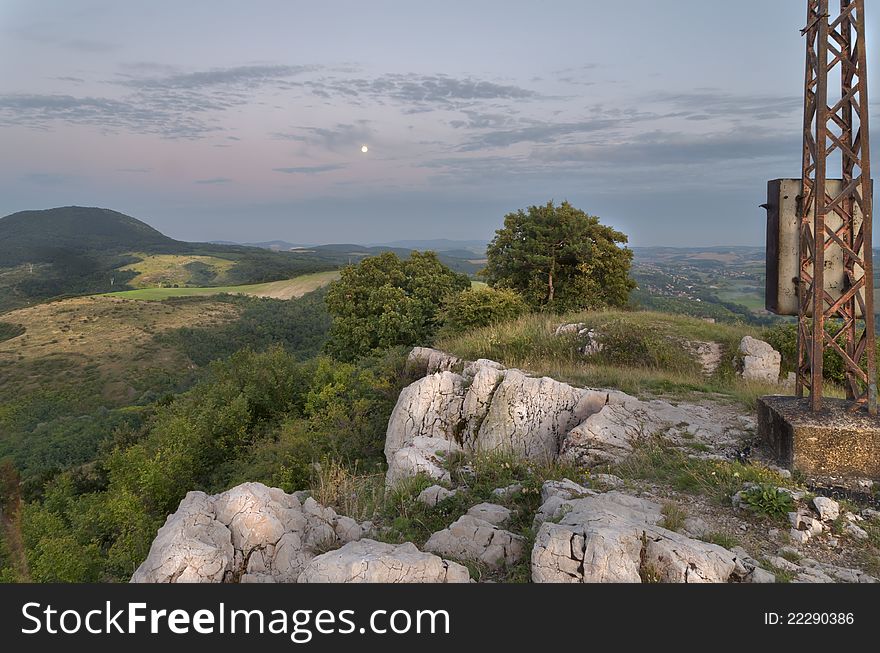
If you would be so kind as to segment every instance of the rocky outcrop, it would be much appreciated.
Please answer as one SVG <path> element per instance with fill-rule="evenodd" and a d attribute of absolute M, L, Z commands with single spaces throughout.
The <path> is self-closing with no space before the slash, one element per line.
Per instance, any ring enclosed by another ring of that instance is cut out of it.
<path fill-rule="evenodd" d="M 141 583 L 213 582 L 294 582 L 318 549 L 339 545 L 362 537 L 362 528 L 357 522 L 320 505 L 309 497 L 302 502 L 294 495 L 257 483 L 245 483 L 221 494 L 209 496 L 201 492 L 190 492 L 160 529 L 147 557 L 133 575 L 130 582 Z"/>
<path fill-rule="evenodd" d="M 472 514 L 465 514 L 445 529 L 433 533 L 425 545 L 424 550 L 461 560 L 468 560 L 483 563 L 490 569 L 498 569 L 506 565 L 513 565 L 521 559 L 525 552 L 525 539 L 521 536 L 502 529 L 491 523 Z"/>
<path fill-rule="evenodd" d="M 345 545 L 339 549 L 314 557 L 303 570 L 298 579 L 299 583 L 466 583 L 470 581 L 469 571 L 464 566 L 418 550 L 412 543 L 396 545 L 383 543 L 368 539 L 363 539 Z"/>
<path fill-rule="evenodd" d="M 388 469 L 386 473 L 386 485 L 390 487 L 395 485 L 403 479 L 422 474 L 446 482 L 450 481 L 450 473 L 444 466 L 444 461 L 450 454 L 462 451 L 461 447 L 454 441 L 436 437 L 430 437 L 416 436 L 405 446 L 395 451 L 388 461 Z"/>
<path fill-rule="evenodd" d="M 740 344 L 737 357 L 735 361 L 738 373 L 745 380 L 776 384 L 779 380 L 781 363 L 781 355 L 768 343 L 745 335 Z"/>
<path fill-rule="evenodd" d="M 738 570 L 744 574 L 743 566 L 737 567 L 737 555 L 721 547 L 689 538 L 660 526 L 663 518 L 660 504 L 615 492 L 567 500 L 567 509 L 557 523 L 545 521 L 538 531 L 531 558 L 532 578 L 534 582 L 602 583 L 607 582 L 662 582 L 687 583 L 729 582 Z"/>
<path fill-rule="evenodd" d="M 554 460 L 561 455 L 572 461 L 590 466 L 618 461 L 629 453 L 635 440 L 660 433 L 671 438 L 695 438 L 711 441 L 713 448 L 736 447 L 743 433 L 741 422 L 718 406 L 675 405 L 662 401 L 644 402 L 618 391 L 579 388 L 548 378 L 536 378 L 514 369 L 507 369 L 493 361 L 462 362 L 441 352 L 418 348 L 417 360 L 435 361 L 426 366 L 440 368 L 461 367 L 461 374 L 444 369 L 427 375 L 404 389 L 390 418 L 385 445 L 389 484 L 419 471 L 440 479 L 449 478 L 437 458 L 416 442 L 419 437 L 431 438 L 436 449 L 439 440 L 450 442 L 446 449 L 470 453 L 503 451 L 515 453 L 527 459 L 544 462 Z"/>

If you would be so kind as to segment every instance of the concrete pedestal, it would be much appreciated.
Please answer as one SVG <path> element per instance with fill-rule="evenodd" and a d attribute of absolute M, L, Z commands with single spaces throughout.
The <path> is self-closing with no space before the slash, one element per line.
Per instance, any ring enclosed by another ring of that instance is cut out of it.
<path fill-rule="evenodd" d="M 838 476 L 856 478 L 880 479 L 880 418 L 870 416 L 864 408 L 851 412 L 851 402 L 837 399 L 823 399 L 824 410 L 814 414 L 809 408 L 809 399 L 783 396 L 768 396 L 758 399 L 758 431 L 764 442 L 770 446 L 780 464 L 812 476 Z"/>

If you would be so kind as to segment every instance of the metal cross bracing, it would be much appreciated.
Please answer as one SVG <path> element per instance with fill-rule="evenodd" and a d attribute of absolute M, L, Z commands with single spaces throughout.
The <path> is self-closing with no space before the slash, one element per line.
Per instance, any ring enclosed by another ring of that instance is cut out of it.
<path fill-rule="evenodd" d="M 802 193 L 800 199 L 798 361 L 796 388 L 799 397 L 809 390 L 812 411 L 821 411 L 823 395 L 823 355 L 828 349 L 839 355 L 845 368 L 847 397 L 854 402 L 854 409 L 865 404 L 872 415 L 877 411 L 872 248 L 872 189 L 871 185 L 864 0 L 834 0 L 833 15 L 829 12 L 829 0 L 808 0 L 807 26 L 802 32 L 807 38 L 803 142 Z M 829 293 L 825 283 L 826 255 L 834 248 L 844 258 L 845 285 L 834 294 Z M 829 190 L 828 162 L 842 160 L 840 193 Z M 835 86 L 839 79 L 840 91 L 829 100 L 829 77 Z"/>

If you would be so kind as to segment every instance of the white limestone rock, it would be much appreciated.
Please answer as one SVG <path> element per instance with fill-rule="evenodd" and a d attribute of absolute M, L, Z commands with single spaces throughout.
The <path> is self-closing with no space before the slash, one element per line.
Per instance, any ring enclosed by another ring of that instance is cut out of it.
<path fill-rule="evenodd" d="M 397 450 L 390 459 L 388 469 L 386 473 L 386 486 L 392 487 L 404 479 L 420 474 L 424 474 L 437 480 L 447 482 L 451 480 L 449 472 L 443 466 L 443 460 L 452 453 L 460 453 L 463 449 L 455 442 L 440 438 L 417 436 L 406 446 Z"/>
<path fill-rule="evenodd" d="M 490 523 L 495 526 L 500 526 L 509 521 L 512 514 L 511 510 L 503 506 L 486 502 L 475 505 L 468 510 L 467 514 Z"/>
<path fill-rule="evenodd" d="M 449 490 L 439 485 L 433 485 L 421 491 L 416 500 L 432 508 L 442 501 L 456 494 L 458 490 Z"/>
<path fill-rule="evenodd" d="M 363 528 L 354 520 L 337 514 L 332 508 L 322 506 L 309 497 L 302 504 L 297 496 L 257 483 L 245 483 L 218 495 L 210 496 L 200 492 L 189 493 L 159 531 L 147 557 L 132 577 L 133 582 L 293 582 L 317 550 L 361 538 Z"/>
<path fill-rule="evenodd" d="M 827 497 L 818 496 L 813 499 L 813 505 L 820 518 L 820 520 L 828 522 L 836 520 L 839 516 L 840 512 L 840 507 L 839 503 Z"/>
<path fill-rule="evenodd" d="M 394 545 L 367 539 L 349 543 L 339 549 L 314 557 L 297 578 L 299 583 L 466 583 L 470 581 L 469 571 L 464 566 L 418 550 L 412 543 Z"/>
<path fill-rule="evenodd" d="M 614 491 L 600 495 L 570 500 L 572 509 L 563 515 L 558 523 L 544 522 L 539 529 L 532 553 L 532 578 L 534 582 L 642 582 L 642 575 L 648 575 L 662 582 L 727 582 L 737 569 L 737 556 L 719 546 L 695 540 L 658 526 L 662 518 L 661 505 Z"/>
<path fill-rule="evenodd" d="M 775 350 L 769 343 L 745 335 L 740 344 L 737 359 L 737 371 L 745 381 L 755 381 L 776 384 L 779 380 L 781 361 L 781 354 Z"/>
<path fill-rule="evenodd" d="M 461 560 L 471 560 L 485 563 L 491 570 L 514 564 L 520 560 L 525 552 L 525 538 L 500 528 L 491 523 L 467 513 L 454 522 L 447 528 L 434 533 L 425 544 L 424 550 Z"/>

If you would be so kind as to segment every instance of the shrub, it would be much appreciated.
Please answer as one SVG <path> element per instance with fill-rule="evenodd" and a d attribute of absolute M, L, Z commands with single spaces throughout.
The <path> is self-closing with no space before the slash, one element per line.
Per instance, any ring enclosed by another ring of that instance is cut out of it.
<path fill-rule="evenodd" d="M 795 510 L 794 502 L 790 493 L 771 484 L 761 484 L 741 493 L 742 503 L 755 512 L 772 517 L 782 517 Z"/>
<path fill-rule="evenodd" d="M 467 332 L 472 329 L 489 326 L 497 323 L 515 319 L 525 314 L 529 309 L 522 297 L 513 290 L 484 287 L 471 289 L 451 296 L 445 301 L 441 316 L 443 335 L 454 335 Z"/>

